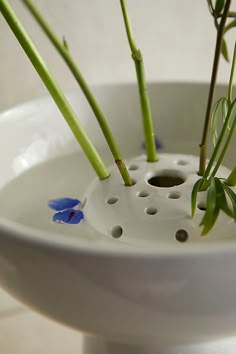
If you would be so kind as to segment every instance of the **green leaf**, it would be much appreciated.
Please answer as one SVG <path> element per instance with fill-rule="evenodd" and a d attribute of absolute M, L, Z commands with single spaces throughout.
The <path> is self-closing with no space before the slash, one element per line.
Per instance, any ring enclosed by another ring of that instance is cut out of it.
<path fill-rule="evenodd" d="M 232 20 L 232 21 L 228 23 L 229 24 L 225 26 L 224 33 L 228 32 L 229 30 L 235 27 L 236 27 L 236 19 Z"/>
<path fill-rule="evenodd" d="M 205 235 L 211 230 L 215 223 L 217 219 L 220 210 L 216 202 L 216 188 L 215 179 L 211 178 L 210 182 L 210 186 L 208 190 L 207 196 L 206 211 L 200 224 L 200 226 L 204 226 L 201 234 L 203 236 Z"/>
<path fill-rule="evenodd" d="M 205 221 L 200 225 L 203 225 L 204 226 L 202 231 L 201 236 L 204 236 L 208 234 L 215 224 L 215 223 L 217 220 L 220 210 L 218 207 L 215 207 L 215 208 L 211 214 L 209 214 L 205 213 Z"/>
<path fill-rule="evenodd" d="M 224 182 L 223 187 L 224 189 L 231 201 L 233 209 L 233 216 L 236 221 L 236 195 L 229 186 L 227 186 Z"/>
<path fill-rule="evenodd" d="M 207 0 L 208 5 L 210 13 L 213 14 L 214 10 L 213 8 L 212 1 L 211 0 Z"/>
<path fill-rule="evenodd" d="M 218 154 L 222 144 L 223 144 L 222 150 L 219 157 L 218 157 L 213 170 L 211 173 L 211 177 L 215 176 L 223 160 L 228 148 L 234 132 L 234 130 L 236 127 L 236 114 L 234 117 L 234 115 L 236 111 L 236 97 L 233 102 L 229 104 L 227 115 L 215 147 L 213 151 L 209 162 L 207 166 L 207 168 L 204 174 L 204 177 L 208 177 L 209 174 L 214 162 L 215 162 L 217 155 Z M 225 135 L 227 131 L 229 123 L 232 123 L 229 132 L 224 142 Z M 231 122 L 232 117 L 234 119 L 233 122 Z"/>
<path fill-rule="evenodd" d="M 199 192 L 202 185 L 205 179 L 202 178 L 198 180 L 194 185 L 191 195 L 191 204 L 192 214 L 192 218 L 194 215 L 196 210 L 197 198 L 197 193 Z"/>
<path fill-rule="evenodd" d="M 222 10 L 223 10 L 225 1 L 223 0 L 216 0 L 215 6 L 215 10 L 214 10 L 217 16 L 221 14 Z"/>
<path fill-rule="evenodd" d="M 215 177 L 216 195 L 216 203 L 220 210 L 221 209 L 227 215 L 231 218 L 234 218 L 234 214 L 228 205 L 223 184 L 217 177 Z"/>
<path fill-rule="evenodd" d="M 217 124 L 218 122 L 218 116 L 220 108 L 221 108 L 222 112 L 222 116 L 223 122 L 225 119 L 225 108 L 228 107 L 227 97 L 222 97 L 218 100 L 217 100 L 213 108 L 211 118 L 211 127 L 213 144 L 215 147 L 218 136 Z"/>
<path fill-rule="evenodd" d="M 227 116 L 228 112 L 229 109 L 231 104 L 225 96 L 225 100 L 222 101 L 222 119 L 223 123 L 224 123 Z M 228 125 L 228 128 L 230 128 L 230 125 Z"/>
<path fill-rule="evenodd" d="M 231 102 L 228 101 L 228 99 L 224 99 L 226 100 L 222 101 L 222 122 L 224 123 L 226 119 L 227 115 L 231 105 Z M 230 131 L 231 127 L 230 123 L 230 119 L 227 126 L 227 130 Z M 232 120 L 232 117 L 231 118 Z"/>
<path fill-rule="evenodd" d="M 223 39 L 221 49 L 221 53 L 225 59 L 226 61 L 230 62 L 228 49 L 226 41 Z"/>
<path fill-rule="evenodd" d="M 229 175 L 226 181 L 226 184 L 229 186 L 236 186 L 236 166 L 235 166 Z"/>

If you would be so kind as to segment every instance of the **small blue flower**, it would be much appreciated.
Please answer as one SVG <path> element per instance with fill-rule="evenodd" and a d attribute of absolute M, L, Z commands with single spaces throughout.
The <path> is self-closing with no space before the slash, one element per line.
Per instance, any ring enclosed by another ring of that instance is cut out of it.
<path fill-rule="evenodd" d="M 163 145 L 157 137 L 155 135 L 155 142 L 156 148 L 157 150 L 161 150 L 163 147 Z M 143 141 L 142 145 L 142 149 L 145 150 L 145 144 Z"/>
<path fill-rule="evenodd" d="M 66 197 L 67 198 L 61 198 L 50 200 L 48 203 L 48 207 L 56 211 L 61 211 L 67 209 L 72 208 L 80 204 L 80 202 L 78 199 L 74 199 Z"/>
<path fill-rule="evenodd" d="M 80 223 L 80 221 L 84 219 L 84 215 L 82 211 L 81 210 L 67 209 L 68 210 L 61 211 L 54 214 L 53 219 L 54 222 L 61 222 L 71 224 L 76 224 Z"/>
<path fill-rule="evenodd" d="M 48 203 L 48 207 L 58 212 L 53 215 L 53 221 L 59 223 L 57 222 L 72 224 L 76 224 L 80 223 L 80 221 L 84 219 L 84 215 L 82 210 L 75 209 L 73 208 L 81 204 L 79 200 L 78 199 L 66 198 L 57 198 L 59 199 L 50 200 Z"/>

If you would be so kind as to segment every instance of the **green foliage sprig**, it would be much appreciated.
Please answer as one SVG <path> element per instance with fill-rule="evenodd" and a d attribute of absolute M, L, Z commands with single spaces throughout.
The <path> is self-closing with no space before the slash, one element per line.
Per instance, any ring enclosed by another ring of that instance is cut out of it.
<path fill-rule="evenodd" d="M 225 5 L 225 0 L 216 0 L 215 2 L 215 6 L 213 5 L 212 0 L 207 0 L 209 9 L 214 19 L 215 26 L 218 32 L 219 28 L 219 20 L 223 15 L 223 13 Z M 230 11 L 229 11 L 227 15 L 227 18 L 235 18 L 229 22 L 229 23 L 225 25 L 224 31 L 224 35 L 231 29 L 235 27 L 236 27 L 236 12 Z M 223 38 L 221 49 L 221 52 L 226 61 L 230 62 L 228 48 L 226 40 Z"/>
<path fill-rule="evenodd" d="M 222 43 L 223 45 L 225 27 L 229 10 L 230 10 L 231 0 L 224 1 L 220 0 L 221 7 L 218 3 L 218 8 L 220 8 L 220 13 L 222 13 L 219 24 L 217 26 L 217 36 L 216 40 L 214 57 L 211 78 L 208 97 L 204 124 L 201 142 L 199 146 L 200 148 L 199 172 L 199 175 L 203 176 L 206 166 L 207 149 L 208 141 L 210 120 L 212 107 L 215 88 L 217 77 L 219 62 L 220 58 L 220 54 L 222 50 Z M 207 0 L 210 5 L 214 11 L 211 1 Z"/>
<path fill-rule="evenodd" d="M 236 185 L 236 166 L 231 172 L 227 179 L 219 179 L 216 174 L 224 158 L 236 127 L 236 98 L 232 100 L 233 80 L 236 64 L 236 44 L 235 44 L 232 64 L 229 82 L 228 92 L 228 96 L 221 97 L 215 104 L 212 114 L 211 123 L 214 149 L 204 174 L 195 184 L 192 191 L 191 201 L 192 207 L 192 217 L 195 214 L 197 201 L 197 194 L 200 192 L 207 191 L 206 210 L 201 222 L 200 225 L 203 226 L 202 235 L 206 235 L 213 227 L 221 210 L 230 217 L 236 220 L 236 195 L 230 187 Z M 219 113 L 221 113 L 223 124 L 219 136 L 217 130 Z"/>
<path fill-rule="evenodd" d="M 197 193 L 203 191 L 207 188 L 206 210 L 200 224 L 203 228 L 201 235 L 203 236 L 207 234 L 213 227 L 219 215 L 220 211 L 222 211 L 228 216 L 236 220 L 236 194 L 230 189 L 225 180 L 222 180 L 216 177 L 210 177 L 207 181 L 204 177 L 198 180 L 193 189 L 192 194 L 192 215 L 196 214 L 195 213 L 197 201 Z"/>

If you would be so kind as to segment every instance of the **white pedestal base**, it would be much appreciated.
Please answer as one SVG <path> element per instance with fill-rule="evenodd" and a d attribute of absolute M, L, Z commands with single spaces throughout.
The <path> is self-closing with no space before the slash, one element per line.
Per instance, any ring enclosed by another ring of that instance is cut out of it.
<path fill-rule="evenodd" d="M 197 344 L 188 345 L 168 346 L 148 345 L 137 345 L 133 344 L 116 343 L 104 338 L 96 336 L 85 336 L 83 339 L 83 349 L 82 354 L 200 354 L 198 353 L 205 354 L 234 354 L 236 351 L 236 339 L 234 338 L 220 339 L 214 342 L 209 342 Z"/>
<path fill-rule="evenodd" d="M 114 342 L 108 339 L 96 336 L 85 336 L 83 342 L 83 354 L 198 354 L 200 349 L 201 354 L 211 354 L 216 353 L 215 350 L 216 348 L 214 344 L 212 347 L 212 352 L 209 347 L 209 344 L 205 345 L 199 345 L 192 346 L 188 345 L 182 346 L 181 345 L 175 346 L 160 346 L 157 344 L 130 344 Z M 206 346 L 205 350 L 204 346 Z"/>
<path fill-rule="evenodd" d="M 162 348 L 159 348 L 155 345 L 140 345 L 120 343 L 114 342 L 111 340 L 100 337 L 92 336 L 85 336 L 83 344 L 83 354 L 177 354 L 177 352 L 171 351 L 168 348 L 168 352 Z"/>

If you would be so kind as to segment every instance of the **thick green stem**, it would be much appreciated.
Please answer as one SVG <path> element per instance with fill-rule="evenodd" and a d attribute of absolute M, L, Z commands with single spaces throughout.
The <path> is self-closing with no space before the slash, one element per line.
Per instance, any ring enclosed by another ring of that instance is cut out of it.
<path fill-rule="evenodd" d="M 91 107 L 91 108 L 95 115 L 106 140 L 115 160 L 125 184 L 125 185 L 129 186 L 134 185 L 130 177 L 117 144 L 107 123 L 106 119 L 97 102 L 88 85 L 76 64 L 71 55 L 68 49 L 67 43 L 63 40 L 61 42 L 45 20 L 42 15 L 35 6 L 32 0 L 22 0 L 36 20 L 49 39 L 57 50 L 66 63 L 77 82 L 81 88 Z"/>
<path fill-rule="evenodd" d="M 229 10 L 231 2 L 231 0 L 226 0 L 226 2 L 222 16 L 220 22 L 217 33 L 217 37 L 216 42 L 214 59 L 212 72 L 210 86 L 209 90 L 207 106 L 203 131 L 202 138 L 200 145 L 200 154 L 199 171 L 199 175 L 202 176 L 204 175 L 205 167 L 206 164 L 207 146 L 209 131 L 210 116 L 211 112 L 212 105 L 217 75 L 222 44 L 225 24 Z"/>
<path fill-rule="evenodd" d="M 233 170 L 231 172 L 226 181 L 226 184 L 230 186 L 236 186 L 236 165 Z"/>
<path fill-rule="evenodd" d="M 45 85 L 49 92 L 73 133 L 75 137 L 80 144 L 87 157 L 100 179 L 108 178 L 109 174 L 99 155 L 80 124 L 75 114 L 65 96 L 52 76 L 31 40 L 11 7 L 10 6 L 7 0 L 0 0 L 0 8 L 1 12 L 29 59 Z"/>
<path fill-rule="evenodd" d="M 140 101 L 142 114 L 143 124 L 145 139 L 146 152 L 147 156 L 147 161 L 153 162 L 158 160 L 155 142 L 155 137 L 153 128 L 153 124 L 151 111 L 146 82 L 144 69 L 143 58 L 140 50 L 136 46 L 133 38 L 129 19 L 126 7 L 126 3 L 125 0 L 120 0 L 122 12 L 126 30 L 127 36 L 133 59 L 135 63 L 136 72 L 139 90 Z"/>
<path fill-rule="evenodd" d="M 155 142 L 155 136 L 153 128 L 152 118 L 150 104 L 147 91 L 144 68 L 141 51 L 137 50 L 132 56 L 134 60 L 135 64 L 136 71 L 138 83 L 139 92 L 143 121 L 144 132 L 145 138 L 145 142 L 147 158 L 147 162 L 153 162 L 158 160 Z"/>

